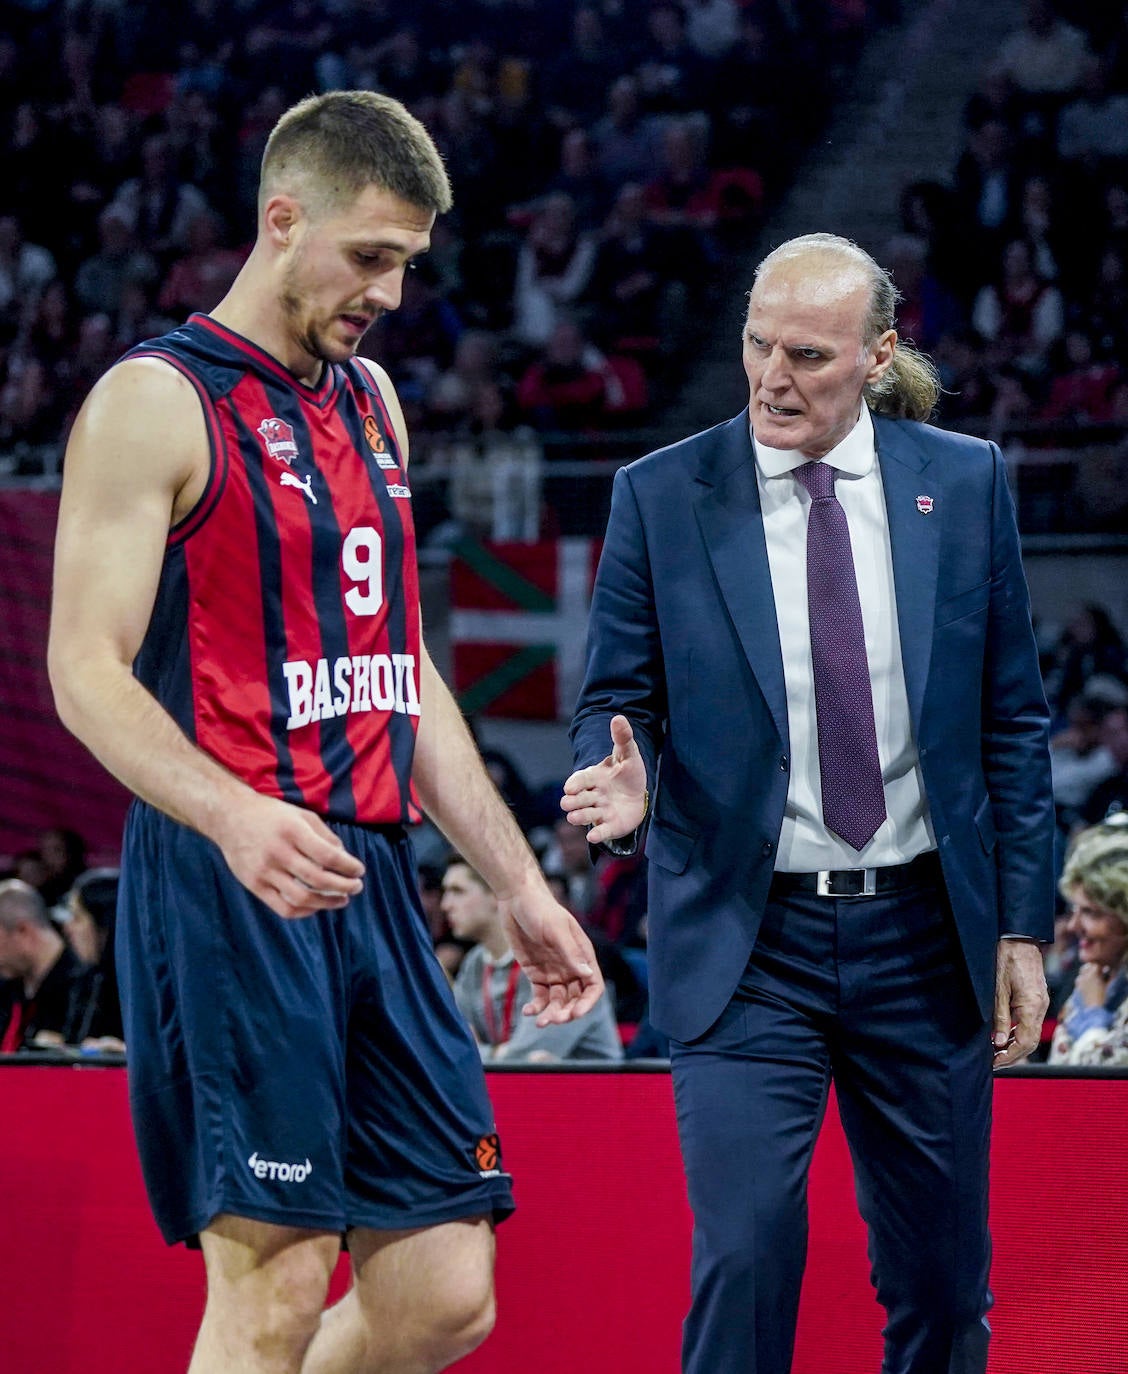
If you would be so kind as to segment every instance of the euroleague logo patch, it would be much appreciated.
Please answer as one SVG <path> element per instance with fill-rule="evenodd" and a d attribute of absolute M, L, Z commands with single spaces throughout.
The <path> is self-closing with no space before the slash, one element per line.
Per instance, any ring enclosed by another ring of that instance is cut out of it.
<path fill-rule="evenodd" d="M 377 421 L 374 415 L 370 414 L 365 417 L 364 424 L 364 432 L 365 438 L 376 460 L 378 466 L 382 469 L 398 468 L 398 462 L 392 455 L 387 452 L 387 447 Z"/>
<path fill-rule="evenodd" d="M 475 1147 L 474 1154 L 481 1177 L 494 1177 L 500 1173 L 501 1154 L 499 1137 L 497 1133 L 491 1133 L 480 1138 Z"/>

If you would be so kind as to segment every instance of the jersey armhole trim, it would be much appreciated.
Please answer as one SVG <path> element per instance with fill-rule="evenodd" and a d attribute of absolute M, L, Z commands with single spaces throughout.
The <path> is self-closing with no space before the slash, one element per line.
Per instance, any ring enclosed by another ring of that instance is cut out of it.
<path fill-rule="evenodd" d="M 392 421 L 381 389 L 379 380 L 368 360 L 358 355 L 354 355 L 350 362 L 355 365 L 359 373 L 362 386 L 374 399 L 379 409 L 384 426 L 394 447 L 397 464 L 406 477 L 407 467 L 404 461 L 401 442 L 396 428 Z"/>
<path fill-rule="evenodd" d="M 175 355 L 160 349 L 134 351 L 130 357 L 153 357 L 168 363 L 190 382 L 200 400 L 209 442 L 209 469 L 208 478 L 201 496 L 191 510 L 170 528 L 168 539 L 169 544 L 181 544 L 198 530 L 214 509 L 225 488 L 229 467 L 229 456 L 215 404 L 198 379 Z"/>

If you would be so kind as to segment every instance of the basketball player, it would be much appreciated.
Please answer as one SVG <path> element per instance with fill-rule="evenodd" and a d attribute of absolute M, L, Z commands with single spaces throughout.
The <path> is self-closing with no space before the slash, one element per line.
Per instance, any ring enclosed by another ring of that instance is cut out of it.
<path fill-rule="evenodd" d="M 602 988 L 590 942 L 549 893 L 422 643 L 403 416 L 385 373 L 353 355 L 368 326 L 399 303 L 403 275 L 451 199 L 445 171 L 427 132 L 394 100 L 366 92 L 335 92 L 301 102 L 279 120 L 263 156 L 256 245 L 218 309 L 134 350 L 96 385 L 78 418 L 68 451 L 59 529 L 49 665 L 61 718 L 136 795 L 125 830 L 118 942 L 135 1127 L 150 1199 L 166 1241 L 200 1239 L 209 1291 L 191 1374 L 439 1371 L 477 1345 L 492 1326 L 493 1224 L 513 1207 L 477 1053 L 431 951 L 405 828 L 426 810 L 491 884 L 535 993 L 527 1009 L 545 1025 L 566 1022 L 594 1006 Z M 355 1282 L 343 1301 L 323 1315 L 327 1285 L 346 1231 Z"/>

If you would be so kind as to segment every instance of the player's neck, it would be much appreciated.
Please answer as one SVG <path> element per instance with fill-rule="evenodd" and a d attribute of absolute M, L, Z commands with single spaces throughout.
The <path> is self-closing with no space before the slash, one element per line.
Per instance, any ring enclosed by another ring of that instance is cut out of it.
<path fill-rule="evenodd" d="M 322 379 L 325 364 L 322 360 L 313 358 L 297 343 L 278 304 L 274 283 L 265 279 L 264 274 L 256 269 L 255 254 L 251 256 L 224 299 L 209 313 L 212 318 L 270 355 L 305 385 L 316 387 Z"/>

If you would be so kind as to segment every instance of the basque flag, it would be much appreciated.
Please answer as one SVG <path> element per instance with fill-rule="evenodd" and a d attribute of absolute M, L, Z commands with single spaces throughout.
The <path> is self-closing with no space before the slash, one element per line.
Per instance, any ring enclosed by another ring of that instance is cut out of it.
<path fill-rule="evenodd" d="M 586 634 L 592 587 L 602 541 L 593 538 L 569 537 L 536 543 L 481 543 L 467 540 L 457 546 L 451 566 L 451 632 L 455 693 L 464 712 L 516 719 L 569 720 L 572 714 L 583 676 Z"/>

